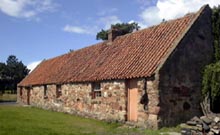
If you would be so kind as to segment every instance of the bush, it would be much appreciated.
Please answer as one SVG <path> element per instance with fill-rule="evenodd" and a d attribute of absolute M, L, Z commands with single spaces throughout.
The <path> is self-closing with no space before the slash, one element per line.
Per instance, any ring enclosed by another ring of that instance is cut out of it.
<path fill-rule="evenodd" d="M 206 67 L 204 71 L 203 79 L 202 84 L 203 85 L 202 89 L 202 93 L 203 97 L 207 96 L 208 94 L 211 100 L 211 106 L 214 106 L 215 102 L 219 100 L 218 98 L 220 97 L 220 62 L 216 62 L 216 63 L 211 64 L 207 66 Z"/>

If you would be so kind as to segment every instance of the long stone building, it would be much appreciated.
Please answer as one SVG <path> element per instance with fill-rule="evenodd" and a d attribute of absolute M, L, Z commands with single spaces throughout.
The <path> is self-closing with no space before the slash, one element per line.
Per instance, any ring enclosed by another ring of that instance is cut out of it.
<path fill-rule="evenodd" d="M 171 126 L 187 120 L 196 115 L 201 115 L 201 109 L 199 105 L 201 98 L 201 72 L 204 67 L 212 61 L 213 49 L 212 43 L 213 39 L 212 35 L 211 10 L 207 4 L 201 8 L 197 13 L 190 13 L 181 18 L 163 22 L 160 24 L 122 36 L 118 35 L 118 31 L 114 29 L 109 30 L 108 40 L 97 44 L 74 51 L 68 53 L 57 57 L 42 61 L 31 73 L 18 84 L 18 102 L 22 104 L 26 104 L 46 109 L 74 114 L 98 119 L 131 123 L 138 126 L 155 129 L 164 126 Z"/>

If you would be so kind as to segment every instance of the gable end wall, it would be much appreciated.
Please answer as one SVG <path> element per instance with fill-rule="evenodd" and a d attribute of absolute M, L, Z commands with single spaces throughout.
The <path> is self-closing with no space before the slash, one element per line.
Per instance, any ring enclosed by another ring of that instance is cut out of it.
<path fill-rule="evenodd" d="M 212 44 L 213 38 L 212 36 L 211 9 L 207 8 L 193 25 L 187 33 L 179 44 L 171 54 L 162 67 L 159 71 L 158 75 L 159 77 L 159 86 L 158 86 L 160 98 L 160 109 L 159 116 L 160 126 L 166 125 L 170 125 L 172 126 L 188 120 L 194 116 L 198 116 L 202 113 L 200 108 L 201 94 L 202 71 L 206 65 L 212 62 L 213 52 L 213 48 Z"/>

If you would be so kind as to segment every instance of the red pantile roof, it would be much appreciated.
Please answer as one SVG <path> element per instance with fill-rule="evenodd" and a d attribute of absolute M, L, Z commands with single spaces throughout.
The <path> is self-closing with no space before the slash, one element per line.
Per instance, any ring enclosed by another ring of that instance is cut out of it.
<path fill-rule="evenodd" d="M 122 79 L 144 77 L 148 77 L 154 74 L 156 70 L 163 60 L 172 50 L 180 41 L 207 6 L 204 6 L 201 10 L 196 13 L 187 15 L 181 18 L 161 23 L 159 25 L 144 29 L 133 33 L 117 37 L 110 46 L 107 41 L 88 47 L 59 56 L 48 60 L 44 60 L 38 67 L 19 83 L 19 86 L 39 85 L 44 84 L 64 83 L 73 82 L 79 82 L 94 81 L 116 79 Z"/>

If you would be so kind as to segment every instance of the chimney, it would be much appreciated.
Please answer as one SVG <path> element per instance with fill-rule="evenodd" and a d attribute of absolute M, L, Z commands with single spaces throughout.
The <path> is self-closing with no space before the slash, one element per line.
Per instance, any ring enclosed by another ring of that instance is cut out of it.
<path fill-rule="evenodd" d="M 114 40 L 117 36 L 120 36 L 120 31 L 114 27 L 110 27 L 112 28 L 108 31 L 108 40 L 109 44 L 112 44 L 112 40 L 113 42 Z"/>

